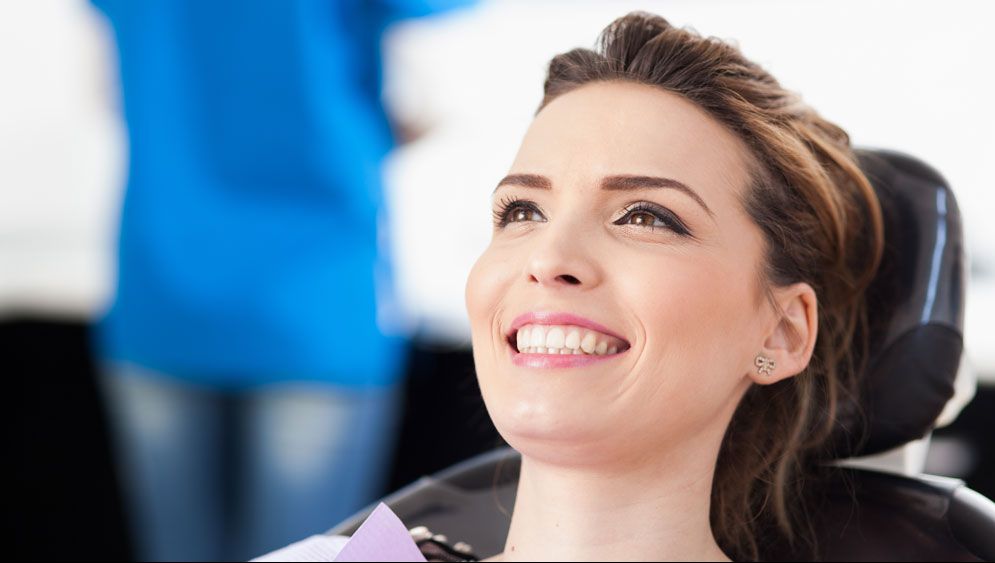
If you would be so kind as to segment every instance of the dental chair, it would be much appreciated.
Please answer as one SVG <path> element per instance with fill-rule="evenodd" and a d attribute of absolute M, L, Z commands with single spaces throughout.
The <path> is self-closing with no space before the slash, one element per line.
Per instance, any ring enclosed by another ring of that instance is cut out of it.
<path fill-rule="evenodd" d="M 843 413 L 831 443 L 836 454 L 824 507 L 813 516 L 819 542 L 817 560 L 854 561 L 894 560 L 995 561 L 995 503 L 966 487 L 961 480 L 921 474 L 921 467 L 883 467 L 879 461 L 909 444 L 924 444 L 953 396 L 961 364 L 966 269 L 959 211 L 951 189 L 934 169 L 907 155 L 881 150 L 860 150 L 860 164 L 879 195 L 885 219 L 886 249 L 881 269 L 869 291 L 872 305 L 872 348 L 867 371 L 862 375 L 861 404 L 865 416 Z M 419 481 L 383 499 L 408 527 L 426 526 L 434 533 L 471 544 L 475 555 L 485 559 L 503 550 L 515 496 L 520 463 L 519 453 L 504 447 L 476 457 Z M 328 534 L 352 535 L 377 504 L 373 504 L 331 530 Z M 777 547 L 765 553 L 770 560 L 793 560 L 799 555 Z"/>

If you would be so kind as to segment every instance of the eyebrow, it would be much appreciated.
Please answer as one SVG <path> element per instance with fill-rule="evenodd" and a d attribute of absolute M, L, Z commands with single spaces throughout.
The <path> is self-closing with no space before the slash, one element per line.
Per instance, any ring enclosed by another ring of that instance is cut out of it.
<path fill-rule="evenodd" d="M 697 192 L 685 184 L 672 178 L 638 175 L 615 175 L 604 177 L 601 181 L 600 186 L 602 190 L 611 191 L 627 191 L 644 189 L 663 188 L 676 189 L 694 200 L 713 218 L 714 214 Z M 552 183 L 550 179 L 544 176 L 533 174 L 513 174 L 505 177 L 500 181 L 494 191 L 505 185 L 514 185 L 522 187 L 547 190 L 552 190 Z"/>

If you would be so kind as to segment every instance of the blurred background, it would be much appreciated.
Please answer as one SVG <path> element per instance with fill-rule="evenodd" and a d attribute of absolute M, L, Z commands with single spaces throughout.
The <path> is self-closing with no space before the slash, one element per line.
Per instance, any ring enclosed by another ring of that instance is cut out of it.
<path fill-rule="evenodd" d="M 995 39 L 989 30 L 994 4 L 984 1 L 690 1 L 485 0 L 480 2 L 425 2 L 338 0 L 298 2 L 297 24 L 284 27 L 312 42 L 297 52 L 298 82 L 259 84 L 266 96 L 233 90 L 207 108 L 271 107 L 276 117 L 294 100 L 306 100 L 314 115 L 328 117 L 315 93 L 337 92 L 335 59 L 314 56 L 322 49 L 364 53 L 364 69 L 354 54 L 340 58 L 357 67 L 349 79 L 362 86 L 369 122 L 351 116 L 342 127 L 389 126 L 394 142 L 371 142 L 368 158 L 367 170 L 335 193 L 353 189 L 384 281 L 377 288 L 376 324 L 390 340 L 392 365 L 356 368 L 369 377 L 302 374 L 322 362 L 281 367 L 279 353 L 261 357 L 270 371 L 260 376 L 240 367 L 209 378 L 205 368 L 145 352 L 185 333 L 138 335 L 128 320 L 148 309 L 116 296 L 120 247 L 131 255 L 124 268 L 135 268 L 148 228 L 121 226 L 122 211 L 139 214 L 143 204 L 183 205 L 182 190 L 164 184 L 155 188 L 179 200 L 124 200 L 151 159 L 150 148 L 166 146 L 156 129 L 187 119 L 168 84 L 149 79 L 161 68 L 192 83 L 257 78 L 253 69 L 283 69 L 279 51 L 266 61 L 266 41 L 255 47 L 253 64 L 234 63 L 231 76 L 204 76 L 203 71 L 233 55 L 217 44 L 251 39 L 230 34 L 280 25 L 278 19 L 252 18 L 252 11 L 172 9 L 166 0 L 90 3 L 83 0 L 0 2 L 0 358 L 0 371 L 15 389 L 5 396 L 4 427 L 15 447 L 15 477 L 6 503 L 16 555 L 29 559 L 152 559 L 129 464 L 121 461 L 130 419 L 121 416 L 122 391 L 111 390 L 113 364 L 154 371 L 156 376 L 128 376 L 141 381 L 176 381 L 219 398 L 218 417 L 227 432 L 252 424 L 243 403 L 255 390 L 301 378 L 316 386 L 397 388 L 390 411 L 364 410 L 367 422 L 382 420 L 381 479 L 366 484 L 366 493 L 316 516 L 326 523 L 296 532 L 298 538 L 336 525 L 338 517 L 420 477 L 497 446 L 499 439 L 489 422 L 475 382 L 463 298 L 465 276 L 490 237 L 489 194 L 509 165 L 540 98 L 545 64 L 555 53 L 592 44 L 606 23 L 633 9 L 651 11 L 702 33 L 728 39 L 852 135 L 855 145 L 904 151 L 930 163 L 948 179 L 960 202 L 971 264 L 966 323 L 966 364 L 979 383 L 974 399 L 951 425 L 933 434 L 926 472 L 957 477 L 991 499 L 995 493 L 995 267 L 995 189 L 989 169 L 995 150 L 995 78 L 989 70 Z M 230 142 L 244 148 L 254 131 L 274 136 L 263 148 L 285 146 L 298 129 L 238 128 Z M 196 56 L 186 63 L 170 58 L 172 37 L 182 37 Z M 310 130 L 302 120 L 300 139 L 323 139 L 322 150 L 335 150 L 334 134 Z M 224 151 L 208 145 L 183 147 L 186 159 L 218 157 Z M 237 490 L 218 501 L 225 513 L 241 514 Z M 354 19 L 369 7 L 376 19 L 360 38 Z M 340 151 L 354 150 L 364 131 L 345 131 Z M 257 333 L 229 344 L 253 357 Z M 349 23 L 336 28 L 300 18 L 324 15 Z M 360 46 L 331 47 L 336 30 Z M 248 441 L 243 435 L 208 446 L 212 451 Z M 320 202 L 326 200 L 279 191 L 274 197 Z M 334 421 L 333 412 L 316 405 L 317 421 Z M 215 123 L 193 131 L 225 131 L 222 120 Z M 237 235 L 237 219 L 216 226 Z M 279 13 L 279 2 L 249 2 Z M 369 167 L 382 169 L 383 185 L 369 173 Z M 320 183 L 320 170 L 300 183 Z M 305 326 L 321 327 L 318 311 Z M 183 64 L 202 65 L 186 76 Z M 118 246 L 123 235 L 140 241 Z M 233 534 L 228 523 L 216 533 Z"/>

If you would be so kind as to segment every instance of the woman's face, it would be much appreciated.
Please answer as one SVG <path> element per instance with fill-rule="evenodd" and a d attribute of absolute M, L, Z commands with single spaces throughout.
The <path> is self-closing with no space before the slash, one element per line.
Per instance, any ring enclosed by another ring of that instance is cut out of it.
<path fill-rule="evenodd" d="M 757 277 L 762 258 L 762 237 L 739 203 L 749 179 L 746 145 L 699 108 L 676 94 L 644 85 L 616 82 L 589 84 L 555 99 L 535 117 L 509 173 L 494 192 L 495 227 L 491 243 L 470 272 L 466 295 L 477 374 L 487 409 L 502 437 L 524 454 L 579 463 L 621 462 L 710 430 L 721 434 L 747 385 L 754 358 L 763 343 L 763 326 L 771 321 Z"/>

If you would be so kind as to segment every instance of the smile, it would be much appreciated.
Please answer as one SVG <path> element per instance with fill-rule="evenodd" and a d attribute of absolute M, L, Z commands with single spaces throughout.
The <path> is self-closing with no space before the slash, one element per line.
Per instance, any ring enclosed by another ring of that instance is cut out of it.
<path fill-rule="evenodd" d="M 562 313 L 529 313 L 518 317 L 512 325 L 512 330 L 506 335 L 513 361 L 518 366 L 543 368 L 583 366 L 598 361 L 616 357 L 630 348 L 629 343 L 606 328 L 592 321 L 575 315 Z"/>
<path fill-rule="evenodd" d="M 580 355 L 599 355 L 614 354 L 627 347 L 624 341 L 609 335 L 581 327 L 569 325 L 536 325 L 530 324 L 519 328 L 516 334 L 515 339 L 517 350 L 521 353 L 527 353 L 561 355 L 567 354 Z"/>

